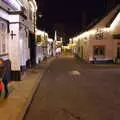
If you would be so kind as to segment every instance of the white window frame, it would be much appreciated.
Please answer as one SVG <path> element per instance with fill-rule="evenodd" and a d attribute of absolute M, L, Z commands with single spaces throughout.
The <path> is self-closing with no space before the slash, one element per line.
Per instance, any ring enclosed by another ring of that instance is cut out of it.
<path fill-rule="evenodd" d="M 7 33 L 8 26 L 7 28 L 8 23 L 1 19 L 0 20 L 0 55 L 7 54 L 8 54 L 8 41 L 7 43 L 8 37 L 8 31 Z"/>

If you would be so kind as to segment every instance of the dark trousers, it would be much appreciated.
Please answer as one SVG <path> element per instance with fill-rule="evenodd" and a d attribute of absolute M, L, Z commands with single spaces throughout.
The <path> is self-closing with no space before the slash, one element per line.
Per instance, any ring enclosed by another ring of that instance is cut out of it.
<path fill-rule="evenodd" d="M 8 96 L 8 83 L 7 83 L 3 81 L 5 94 L 4 98 L 7 98 Z"/>

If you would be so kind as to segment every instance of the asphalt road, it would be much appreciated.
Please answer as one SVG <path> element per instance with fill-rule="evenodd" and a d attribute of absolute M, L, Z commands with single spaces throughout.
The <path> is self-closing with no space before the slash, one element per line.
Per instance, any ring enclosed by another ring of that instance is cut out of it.
<path fill-rule="evenodd" d="M 77 62 L 71 57 L 60 57 L 55 60 L 52 63 L 49 67 L 45 72 L 41 80 L 41 82 L 37 92 L 30 107 L 28 112 L 25 117 L 25 120 L 120 120 L 120 68 L 118 67 L 110 67 L 106 68 L 104 67 L 100 67 L 93 65 L 85 64 Z"/>

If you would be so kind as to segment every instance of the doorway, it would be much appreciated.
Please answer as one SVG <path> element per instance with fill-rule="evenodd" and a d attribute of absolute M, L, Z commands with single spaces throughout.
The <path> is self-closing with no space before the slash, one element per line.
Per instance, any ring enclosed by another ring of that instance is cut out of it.
<path fill-rule="evenodd" d="M 118 47 L 117 50 L 117 58 L 120 58 L 120 47 Z"/>
<path fill-rule="evenodd" d="M 36 63 L 36 48 L 35 35 L 34 33 L 29 32 L 29 41 L 30 55 L 30 62 L 31 66 L 34 66 Z"/>

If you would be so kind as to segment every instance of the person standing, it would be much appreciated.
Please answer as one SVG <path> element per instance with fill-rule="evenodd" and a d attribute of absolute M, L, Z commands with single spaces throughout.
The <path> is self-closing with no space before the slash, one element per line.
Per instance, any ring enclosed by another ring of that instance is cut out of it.
<path fill-rule="evenodd" d="M 11 74 L 11 64 L 9 59 L 5 61 L 4 62 L 4 68 L 3 81 L 5 93 L 4 99 L 5 98 L 9 97 L 8 96 L 9 91 L 8 90 L 8 83 L 10 82 Z"/>
<path fill-rule="evenodd" d="M 4 68 L 4 60 L 0 58 L 0 96 L 1 98 L 1 94 L 3 89 L 3 81 L 2 83 L 3 78 Z"/>
<path fill-rule="evenodd" d="M 0 72 L 1 76 L 0 74 L 1 80 L 2 84 L 3 82 L 5 94 L 4 98 L 7 98 L 8 96 L 8 83 L 10 79 L 10 69 L 11 71 L 10 67 L 11 69 L 10 62 L 9 60 L 3 61 L 5 60 L 0 59 L 1 65 L 1 74 Z M 0 93 L 1 95 L 1 91 Z"/>

